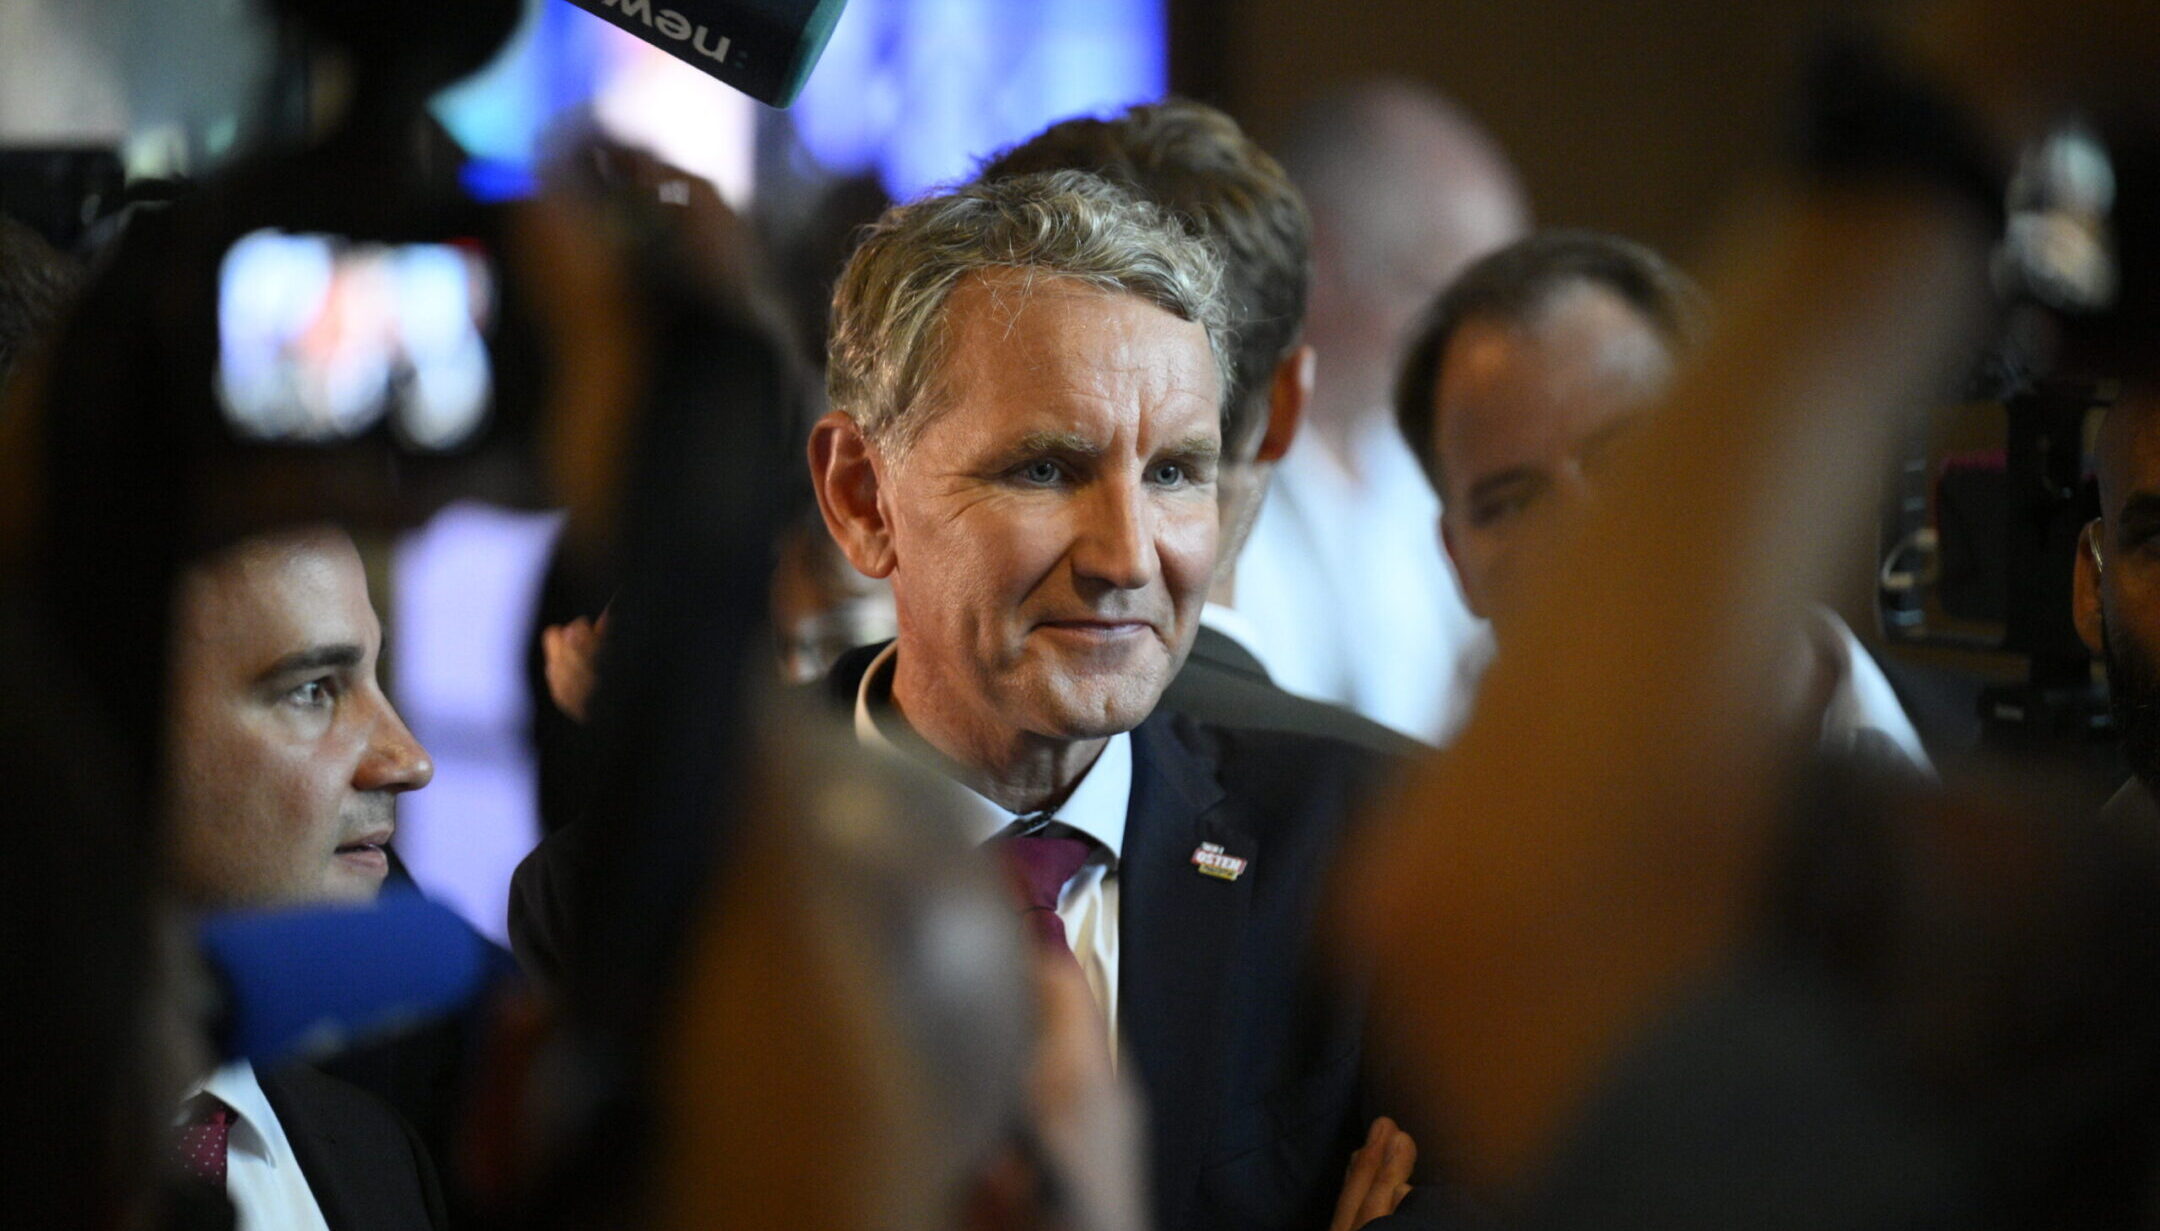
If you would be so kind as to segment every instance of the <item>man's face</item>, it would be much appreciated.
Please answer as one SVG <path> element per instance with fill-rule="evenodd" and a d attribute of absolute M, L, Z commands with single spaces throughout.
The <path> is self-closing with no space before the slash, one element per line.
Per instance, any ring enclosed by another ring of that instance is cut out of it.
<path fill-rule="evenodd" d="M 2077 555 L 2074 612 L 2082 639 L 2106 661 L 2111 704 L 2126 761 L 2145 784 L 2160 789 L 2160 390 L 2129 391 L 2108 413 L 2098 443 L 2096 457 L 2103 517 L 2087 527 Z"/>
<path fill-rule="evenodd" d="M 188 570 L 176 593 L 169 763 L 176 866 L 182 897 L 192 905 L 212 907 L 369 899 L 386 874 L 396 793 L 427 785 L 433 767 L 382 691 L 375 676 L 381 636 L 358 553 L 342 531 L 298 531 L 251 539 Z"/>
<path fill-rule="evenodd" d="M 1051 278 L 1029 287 L 1011 275 L 972 276 L 948 304 L 952 344 L 943 374 L 947 397 L 914 443 L 898 456 L 875 452 L 879 505 L 889 530 L 900 645 L 896 698 L 917 729 L 936 727 L 988 748 L 1030 736 L 1059 740 L 1093 739 L 1132 728 L 1150 713 L 1190 646 L 1215 559 L 1218 525 L 1215 480 L 1220 438 L 1218 375 L 1203 328 L 1134 297 Z"/>
<path fill-rule="evenodd" d="M 1656 329 L 1618 296 L 1600 287 L 1584 284 L 1559 291 L 1528 325 L 1473 318 L 1456 329 L 1445 349 L 1435 390 L 1434 447 L 1443 463 L 1442 537 L 1472 611 L 1503 626 L 1520 570 L 1538 552 L 1556 511 L 1591 495 L 1603 452 L 1660 390 L 1672 365 L 1667 349 Z"/>

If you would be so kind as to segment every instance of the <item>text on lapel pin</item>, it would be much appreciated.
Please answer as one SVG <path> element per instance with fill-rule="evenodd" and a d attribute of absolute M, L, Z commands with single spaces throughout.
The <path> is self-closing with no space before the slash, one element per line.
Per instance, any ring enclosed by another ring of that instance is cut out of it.
<path fill-rule="evenodd" d="M 1247 867 L 1247 860 L 1226 854 L 1221 844 L 1203 842 L 1193 852 L 1191 861 L 1202 874 L 1228 881 L 1235 881 Z"/>

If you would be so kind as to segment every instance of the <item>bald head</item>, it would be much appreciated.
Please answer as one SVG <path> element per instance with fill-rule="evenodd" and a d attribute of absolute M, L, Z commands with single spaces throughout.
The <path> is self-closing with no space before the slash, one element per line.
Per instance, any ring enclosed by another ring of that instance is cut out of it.
<path fill-rule="evenodd" d="M 1320 366 L 1315 419 L 1359 415 L 1385 403 L 1396 343 L 1420 307 L 1468 263 L 1522 236 L 1529 227 L 1530 209 L 1516 172 L 1496 142 L 1460 108 L 1428 89 L 1405 82 L 1366 83 L 1321 99 L 1298 114 L 1283 149 L 1283 162 L 1307 199 L 1314 228 L 1314 279 L 1307 333 L 1320 353 Z"/>

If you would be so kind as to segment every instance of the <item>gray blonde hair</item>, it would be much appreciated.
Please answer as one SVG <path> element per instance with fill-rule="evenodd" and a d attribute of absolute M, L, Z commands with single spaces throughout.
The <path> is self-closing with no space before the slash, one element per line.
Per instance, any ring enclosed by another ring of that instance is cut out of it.
<path fill-rule="evenodd" d="M 1233 384 L 1235 347 L 1221 290 L 1221 265 L 1214 252 L 1161 209 L 1092 173 L 1059 171 L 979 182 L 887 210 L 859 245 L 836 284 L 831 319 L 827 387 L 830 406 L 852 418 L 869 441 L 902 452 L 914 442 L 943 399 L 939 381 L 951 345 L 946 309 L 951 294 L 969 275 L 1004 270 L 1075 281 L 1105 291 L 1131 294 L 1205 329 L 1225 397 Z"/>

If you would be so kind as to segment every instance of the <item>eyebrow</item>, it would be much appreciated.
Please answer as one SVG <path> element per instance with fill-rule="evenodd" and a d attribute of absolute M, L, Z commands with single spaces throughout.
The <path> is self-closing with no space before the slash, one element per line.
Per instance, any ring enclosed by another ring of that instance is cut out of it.
<path fill-rule="evenodd" d="M 365 658 L 364 652 L 360 646 L 352 644 L 330 644 L 312 647 L 283 656 L 263 671 L 259 678 L 265 681 L 306 672 L 339 669 L 350 669 L 358 666 Z"/>
<path fill-rule="evenodd" d="M 1055 453 L 1092 457 L 1100 455 L 1104 450 L 1100 444 L 1078 433 L 1055 431 L 1033 431 L 1021 436 L 1007 452 L 1013 456 Z"/>
<path fill-rule="evenodd" d="M 1519 486 L 1534 484 L 1542 481 L 1543 476 L 1536 468 L 1526 465 L 1517 465 L 1483 477 L 1473 483 L 1466 494 L 1472 502 L 1496 492 Z"/>
<path fill-rule="evenodd" d="M 1221 453 L 1220 437 L 1199 433 L 1185 438 L 1171 445 L 1163 451 L 1165 455 L 1201 461 L 1210 461 L 1218 459 Z"/>

